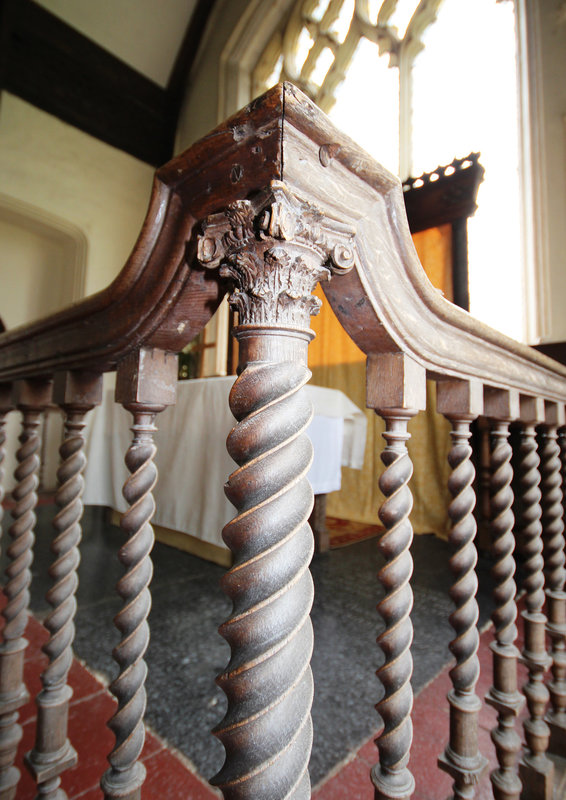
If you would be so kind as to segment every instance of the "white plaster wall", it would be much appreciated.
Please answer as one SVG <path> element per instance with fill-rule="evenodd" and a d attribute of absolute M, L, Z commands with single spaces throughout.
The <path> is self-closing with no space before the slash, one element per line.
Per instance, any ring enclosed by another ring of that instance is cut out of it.
<path fill-rule="evenodd" d="M 184 103 L 180 115 L 177 136 L 177 150 L 182 151 L 210 131 L 221 121 L 219 111 L 219 92 L 221 61 L 222 53 L 229 38 L 240 25 L 247 8 L 250 4 L 250 0 L 217 0 L 190 76 Z M 249 101 L 247 96 L 243 104 Z M 235 110 L 240 106 L 236 105 Z"/>
<path fill-rule="evenodd" d="M 541 128 L 543 145 L 541 149 L 542 164 L 544 173 L 542 187 L 545 196 L 544 200 L 546 229 L 543 233 L 546 239 L 548 263 L 546 279 L 547 283 L 543 288 L 549 316 L 543 341 L 566 341 L 566 127 L 564 120 L 566 113 L 566 23 L 563 0 L 546 0 L 537 5 L 539 16 L 539 35 L 538 50 L 541 92 L 540 105 L 542 113 Z"/>
<path fill-rule="evenodd" d="M 86 295 L 105 287 L 121 269 L 135 242 L 145 215 L 152 183 L 153 168 L 85 134 L 9 94 L 3 92 L 0 108 L 0 213 L 6 205 L 24 215 L 27 207 L 30 211 L 29 226 L 15 224 L 10 211 L 0 221 L 0 276 L 2 303 L 0 310 L 8 327 L 28 321 L 69 303 L 78 296 L 75 269 L 76 249 L 59 236 L 50 237 L 41 223 L 37 229 L 36 220 L 59 220 L 81 239 L 79 250 L 85 265 L 84 291 Z M 54 486 L 57 446 L 61 431 L 60 418 L 50 416 L 48 458 L 44 468 L 45 487 Z M 12 490 L 16 444 L 19 428 L 18 413 L 9 416 L 5 487 Z M 86 246 L 79 232 L 86 238 Z"/>
<path fill-rule="evenodd" d="M 0 213 L 0 283 L 2 287 L 0 294 L 0 316 L 6 328 L 11 328 L 37 319 L 42 316 L 54 312 L 73 300 L 72 293 L 72 279 L 68 282 L 64 279 L 69 277 L 66 266 L 68 257 L 66 243 L 59 238 L 41 234 L 2 218 Z M 71 292 L 65 291 L 68 284 Z"/>
<path fill-rule="evenodd" d="M 89 294 L 106 286 L 121 269 L 135 242 L 146 212 L 152 183 L 153 169 L 140 161 L 99 141 L 4 91 L 0 106 L 0 186 L 3 194 L 67 221 L 82 231 L 87 239 L 85 293 Z"/>

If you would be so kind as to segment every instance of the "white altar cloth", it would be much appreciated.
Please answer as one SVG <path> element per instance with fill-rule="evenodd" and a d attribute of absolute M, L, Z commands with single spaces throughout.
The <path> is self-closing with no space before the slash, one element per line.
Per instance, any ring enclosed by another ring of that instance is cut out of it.
<path fill-rule="evenodd" d="M 235 509 L 224 495 L 223 486 L 235 465 L 226 450 L 226 438 L 235 423 L 228 404 L 228 396 L 235 376 L 178 382 L 177 404 L 158 415 L 156 437 L 157 453 L 155 461 L 159 471 L 159 480 L 154 492 L 156 504 L 154 523 L 187 534 L 225 548 L 221 536 L 222 527 L 235 516 Z M 322 494 L 340 489 L 342 465 L 360 469 L 363 463 L 367 421 L 364 413 L 340 391 L 307 385 L 306 390 L 314 406 L 315 417 L 307 432 L 313 443 L 314 459 L 309 477 L 315 493 Z M 107 389 L 100 408 L 94 410 L 88 425 L 84 504 L 107 506 L 118 511 L 125 511 L 127 506 L 122 496 L 122 486 L 128 474 L 123 458 L 131 441 L 131 414 L 114 402 L 114 389 Z"/>

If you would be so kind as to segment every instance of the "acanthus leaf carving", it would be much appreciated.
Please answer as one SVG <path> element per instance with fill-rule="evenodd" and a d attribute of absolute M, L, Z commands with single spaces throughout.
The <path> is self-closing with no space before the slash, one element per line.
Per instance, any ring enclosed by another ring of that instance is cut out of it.
<path fill-rule="evenodd" d="M 320 300 L 311 294 L 318 281 L 329 280 L 332 274 L 341 274 L 351 269 L 355 263 L 354 228 L 324 214 L 315 206 L 291 194 L 283 182 L 273 181 L 269 190 L 250 200 L 237 201 L 222 212 L 210 216 L 203 222 L 203 232 L 198 241 L 197 257 L 205 267 L 213 269 L 220 267 L 220 275 L 233 280 L 235 288 L 230 298 L 231 306 L 239 312 L 241 324 L 280 325 L 303 328 L 309 328 L 309 317 L 318 313 L 321 306 Z"/>

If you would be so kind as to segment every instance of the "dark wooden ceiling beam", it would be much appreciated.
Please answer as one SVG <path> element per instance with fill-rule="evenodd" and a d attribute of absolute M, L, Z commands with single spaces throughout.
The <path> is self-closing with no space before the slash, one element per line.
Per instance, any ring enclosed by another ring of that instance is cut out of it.
<path fill-rule="evenodd" d="M 190 23 L 168 87 L 161 87 L 31 0 L 0 0 L 0 87 L 89 134 L 154 166 L 159 166 L 171 158 L 178 115 L 183 97 L 184 84 L 209 15 L 212 3 L 200 0 Z"/>

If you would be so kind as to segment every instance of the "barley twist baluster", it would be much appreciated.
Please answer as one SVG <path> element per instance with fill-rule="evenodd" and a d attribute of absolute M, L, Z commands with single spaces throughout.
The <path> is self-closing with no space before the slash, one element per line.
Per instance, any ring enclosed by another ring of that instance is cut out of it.
<path fill-rule="evenodd" d="M 546 718 L 551 730 L 549 750 L 562 756 L 566 750 L 566 634 L 565 547 L 563 513 L 563 494 L 561 486 L 561 470 L 560 449 L 555 425 L 547 425 L 542 432 L 540 453 L 541 464 L 542 513 L 544 570 L 546 581 L 547 612 L 548 620 L 547 630 L 551 638 L 552 678 L 548 686 L 550 693 L 551 706 Z"/>
<path fill-rule="evenodd" d="M 561 481 L 563 497 L 564 520 L 566 525 L 566 427 L 562 426 L 558 431 L 558 442 L 560 450 L 561 470 L 560 469 L 561 477 Z"/>
<path fill-rule="evenodd" d="M 2 523 L 3 515 L 3 502 L 5 493 L 4 484 L 4 461 L 5 457 L 6 427 L 7 415 L 13 409 L 12 394 L 12 389 L 11 384 L 0 384 L 0 524 Z"/>
<path fill-rule="evenodd" d="M 490 774 L 495 800 L 518 800 L 522 786 L 516 770 L 517 755 L 521 746 L 521 741 L 515 729 L 515 721 L 524 703 L 524 699 L 517 690 L 517 661 L 519 653 L 514 643 L 517 637 L 516 618 L 516 588 L 514 579 L 515 565 L 513 556 L 514 544 L 513 528 L 514 518 L 511 509 L 513 502 L 511 483 L 513 475 L 510 463 L 512 451 L 508 442 L 509 432 L 509 421 L 495 421 L 492 428 L 491 481 L 491 495 L 493 550 L 494 561 L 493 574 L 495 582 L 494 597 L 496 607 L 493 616 L 495 640 L 492 644 L 494 676 L 493 685 L 486 697 L 486 702 L 495 707 L 498 713 L 498 725 L 491 733 L 496 750 L 499 767 Z"/>
<path fill-rule="evenodd" d="M 226 764 L 212 782 L 222 788 L 225 798 L 310 798 L 310 783 L 307 769 L 312 739 L 310 712 L 313 691 L 310 658 L 312 650 L 312 628 L 309 615 L 313 597 L 312 581 L 308 567 L 313 553 L 313 536 L 307 521 L 313 504 L 312 490 L 306 478 L 312 459 L 312 446 L 305 432 L 312 417 L 312 407 L 302 388 L 311 374 L 302 363 L 280 364 L 252 364 L 244 369 L 231 391 L 230 404 L 238 423 L 228 438 L 228 451 L 239 466 L 228 480 L 225 493 L 238 510 L 238 516 L 226 525 L 222 535 L 234 554 L 234 565 L 223 579 L 223 589 L 233 601 L 233 614 L 220 628 L 221 635 L 229 642 L 232 652 L 230 663 L 217 680 L 228 698 L 228 713 L 214 731 L 226 749 Z"/>
<path fill-rule="evenodd" d="M 13 759 L 11 754 L 13 747 L 17 747 L 20 736 L 18 729 L 12 729 L 12 736 L 6 735 L 15 717 L 9 714 L 2 714 L 2 708 L 0 704 L 0 782 L 0 795 L 7 799 L 10 795 L 10 788 L 12 779 L 18 781 L 18 773 L 14 769 L 6 774 L 5 770 L 10 767 Z M 0 523 L 2 522 L 3 516 L 4 482 L 4 468 L 6 433 L 6 417 L 13 406 L 11 398 L 11 386 L 7 384 L 0 384 Z M 4 672 L 0 671 L 0 682 Z M 0 683 L 0 689 L 4 688 Z"/>
<path fill-rule="evenodd" d="M 546 653 L 545 638 L 546 618 L 543 611 L 545 597 L 543 573 L 540 476 L 537 450 L 535 421 L 522 424 L 519 455 L 520 459 L 519 470 L 522 504 L 520 547 L 524 560 L 524 584 L 526 609 L 522 612 L 525 634 L 525 644 L 522 653 L 522 660 L 528 668 L 528 681 L 523 688 L 530 715 L 524 722 L 524 730 L 527 747 L 520 762 L 520 775 L 523 785 L 522 800 L 549 800 L 552 796 L 554 767 L 546 755 L 549 742 L 550 730 L 544 720 L 545 711 L 549 698 L 549 693 L 544 683 L 544 674 L 552 662 Z"/>
<path fill-rule="evenodd" d="M 376 606 L 386 625 L 377 640 L 385 656 L 385 663 L 376 671 L 384 689 L 384 695 L 376 707 L 384 723 L 384 729 L 377 741 L 380 759 L 371 772 L 377 800 L 388 798 L 409 798 L 414 790 L 414 779 L 408 767 L 412 735 L 411 715 L 413 696 L 410 682 L 412 671 L 411 647 L 413 632 L 410 616 L 413 600 L 412 590 L 409 582 L 413 567 L 410 549 L 413 534 L 409 516 L 412 506 L 412 496 L 408 486 L 413 469 L 405 443 L 411 437 L 406 426 L 416 411 L 401 409 L 379 412 L 386 422 L 386 429 L 383 435 L 387 443 L 381 457 L 386 469 L 380 477 L 379 485 L 385 499 L 379 511 L 379 517 L 386 528 L 377 546 L 387 562 L 378 575 L 387 595 Z"/>
<path fill-rule="evenodd" d="M 24 635 L 27 624 L 33 543 L 39 467 L 40 437 L 39 430 L 42 412 L 50 400 L 51 384 L 45 381 L 27 381 L 17 386 L 17 406 L 23 412 L 22 431 L 19 439 L 20 445 L 16 454 L 18 465 L 15 470 L 16 486 L 13 492 L 15 507 L 12 514 L 14 520 L 9 530 L 11 542 L 7 549 L 9 563 L 6 569 L 6 583 L 4 589 L 7 602 L 2 614 L 5 622 L 0 650 L 0 746 L 0 800 L 12 800 L 16 794 L 20 771 L 13 766 L 22 731 L 18 721 L 18 709 L 27 702 L 29 696 L 23 680 L 23 663 L 27 642 Z"/>
<path fill-rule="evenodd" d="M 312 738 L 311 710 L 312 678 L 309 662 L 312 649 L 312 631 L 309 615 L 314 591 L 308 567 L 313 551 L 313 535 L 307 522 L 313 505 L 312 489 L 305 478 L 312 459 L 312 446 L 304 433 L 313 413 L 301 389 L 311 373 L 306 369 L 310 319 L 320 308 L 320 301 L 311 294 L 318 281 L 329 279 L 331 272 L 347 272 L 354 266 L 354 230 L 291 193 L 282 181 L 272 181 L 268 190 L 248 201 L 238 201 L 205 220 L 197 251 L 200 263 L 234 283 L 230 303 L 239 315 L 239 325 L 233 332 L 239 343 L 239 376 L 230 395 L 230 405 L 238 423 L 228 438 L 228 449 L 238 466 L 229 479 L 225 492 L 239 513 L 222 531 L 236 561 L 222 583 L 233 602 L 233 614 L 219 630 L 231 646 L 231 662 L 217 681 L 228 697 L 228 712 L 214 731 L 226 749 L 226 762 L 213 780 L 228 800 L 302 800 L 311 797 L 308 767 Z"/>
<path fill-rule="evenodd" d="M 53 560 L 48 572 L 53 584 L 46 596 L 52 608 L 44 623 L 51 636 L 42 649 L 50 661 L 42 676 L 42 689 L 37 698 L 38 715 L 35 748 L 25 756 L 26 765 L 38 783 L 38 797 L 50 800 L 66 800 L 66 795 L 61 786 L 60 774 L 76 764 L 77 756 L 67 737 L 68 705 L 73 692 L 67 684 L 67 676 L 73 660 L 72 648 L 76 607 L 77 569 L 80 561 L 79 546 L 81 535 L 80 521 L 83 511 L 81 498 L 84 486 L 82 475 L 86 462 L 84 451 L 85 414 L 100 400 L 101 376 L 65 373 L 56 376 L 54 387 L 54 399 L 65 412 L 64 439 L 59 451 L 61 461 L 57 474 L 58 487 L 54 500 L 59 509 L 53 521 L 55 537 L 51 545 Z"/>
<path fill-rule="evenodd" d="M 133 415 L 133 438 L 125 459 L 130 475 L 125 482 L 123 494 L 130 508 L 122 516 L 120 526 L 128 541 L 119 550 L 119 559 L 126 572 L 117 585 L 117 591 L 123 601 L 123 607 L 113 620 L 121 635 L 121 641 L 114 649 L 113 656 L 119 667 L 119 674 L 109 688 L 118 701 L 118 708 L 108 724 L 115 736 L 115 744 L 108 758 L 110 767 L 102 777 L 101 786 L 106 800 L 140 800 L 146 770 L 139 760 L 143 747 L 145 736 L 143 720 L 146 704 L 145 680 L 147 668 L 144 657 L 149 641 L 148 616 L 151 604 L 149 585 L 152 575 L 151 551 L 154 540 L 153 530 L 150 523 L 155 510 L 152 492 L 157 480 L 157 470 L 153 462 L 156 449 L 153 438 L 156 429 L 154 422 L 156 415 L 175 400 L 177 357 L 155 350 L 141 350 L 126 358 L 118 368 L 116 399 Z"/>
<path fill-rule="evenodd" d="M 450 648 L 457 661 L 450 673 L 453 687 L 448 696 L 450 707 L 450 738 L 448 746 L 439 760 L 439 766 L 454 777 L 453 791 L 455 800 L 469 800 L 475 796 L 474 788 L 487 767 L 487 761 L 478 750 L 478 719 L 481 703 L 475 692 L 480 670 L 477 654 L 479 639 L 477 624 L 479 613 L 476 597 L 478 584 L 475 569 L 477 554 L 474 542 L 477 530 L 473 512 L 475 501 L 473 486 L 475 471 L 471 461 L 472 449 L 469 444 L 471 416 L 452 417 L 452 445 L 448 458 L 452 471 L 448 484 L 452 499 L 448 511 L 451 520 L 450 543 L 453 553 L 450 559 L 450 567 L 455 579 L 450 594 L 456 608 L 449 619 L 457 637 L 450 643 Z M 441 391 L 443 387 L 441 383 L 438 388 L 439 402 L 442 398 Z"/>
<path fill-rule="evenodd" d="M 131 474 L 124 486 L 123 494 L 130 507 L 121 519 L 121 528 L 128 537 L 126 544 L 120 549 L 119 558 L 126 571 L 125 576 L 118 582 L 117 590 L 124 602 L 123 610 L 116 615 L 115 624 L 121 634 L 121 642 L 114 650 L 113 655 L 120 668 L 120 673 L 109 688 L 118 701 L 118 709 L 109 724 L 116 738 L 116 743 L 108 759 L 111 766 L 104 776 L 101 786 L 107 798 L 121 798 L 126 789 L 134 795 L 134 791 L 140 789 L 145 777 L 145 769 L 138 759 L 143 748 L 144 738 L 143 718 L 146 702 L 144 685 L 147 669 L 143 658 L 149 642 L 149 629 L 146 622 L 151 603 L 148 587 L 152 576 L 152 566 L 149 554 L 153 546 L 153 534 L 150 522 L 155 510 L 152 491 L 157 479 L 157 471 L 153 463 L 156 450 L 152 440 L 156 428 L 153 424 L 156 412 L 141 411 L 128 407 L 133 415 L 133 441 L 126 455 L 126 464 Z"/>

